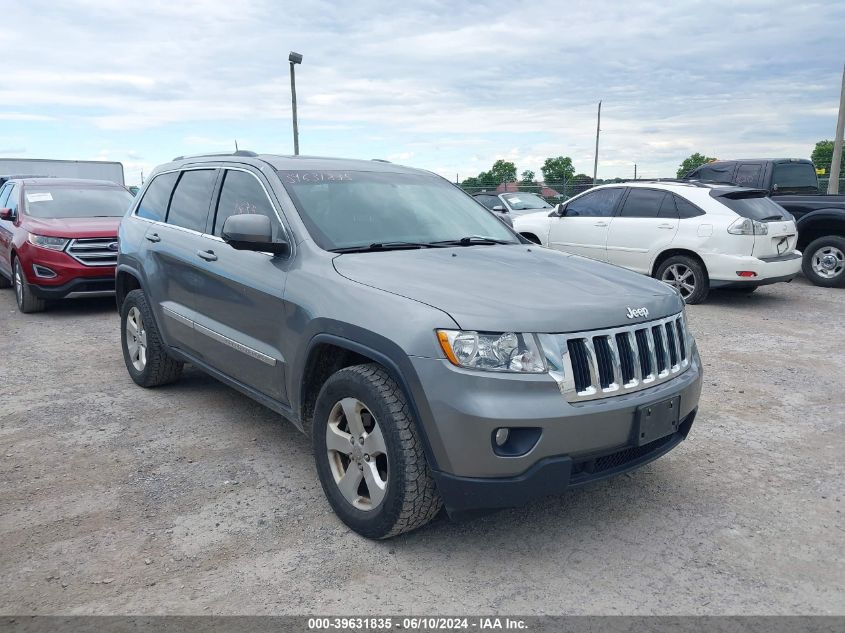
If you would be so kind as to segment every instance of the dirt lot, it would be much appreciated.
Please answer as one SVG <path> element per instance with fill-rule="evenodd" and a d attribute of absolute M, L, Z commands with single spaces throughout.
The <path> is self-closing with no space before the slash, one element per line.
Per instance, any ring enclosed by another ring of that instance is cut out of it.
<path fill-rule="evenodd" d="M 0 613 L 179 613 L 322 613 L 715 614 L 845 614 L 845 425 L 845 291 L 817 288 L 799 281 L 760 289 L 756 294 L 715 293 L 708 304 L 687 310 L 705 362 L 705 386 L 699 415 L 688 441 L 670 454 L 635 473 L 515 510 L 456 525 L 443 516 L 420 531 L 386 542 L 369 542 L 348 531 L 332 514 L 320 488 L 305 437 L 274 414 L 199 372 L 188 369 L 180 383 L 156 390 L 138 389 L 126 374 L 118 341 L 119 323 L 111 301 L 65 303 L 41 315 L 19 315 L 10 290 L 0 291 L 0 378 Z"/>

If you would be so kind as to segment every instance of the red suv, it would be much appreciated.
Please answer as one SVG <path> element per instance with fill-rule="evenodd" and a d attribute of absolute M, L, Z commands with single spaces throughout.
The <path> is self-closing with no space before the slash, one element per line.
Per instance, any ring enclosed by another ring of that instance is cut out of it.
<path fill-rule="evenodd" d="M 118 249 L 117 236 L 119 223 L 134 198 L 128 191 L 115 183 L 104 181 L 52 178 L 25 178 L 8 180 L 0 190 L 0 288 L 14 285 L 18 308 L 25 314 L 44 310 L 46 299 L 104 296 L 115 293 L 114 269 Z"/>

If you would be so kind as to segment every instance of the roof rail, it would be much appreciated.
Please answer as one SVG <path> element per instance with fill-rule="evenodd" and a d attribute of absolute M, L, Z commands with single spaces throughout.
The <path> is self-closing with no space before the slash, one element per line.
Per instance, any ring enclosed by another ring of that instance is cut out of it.
<path fill-rule="evenodd" d="M 686 184 L 699 187 L 707 187 L 708 185 L 698 180 L 688 180 L 676 178 L 639 178 L 630 182 L 644 182 L 667 183 L 671 183 Z"/>
<path fill-rule="evenodd" d="M 391 161 L 385 159 L 375 158 L 374 158 L 370 160 L 372 161 L 386 163 L 391 163 Z"/>
<path fill-rule="evenodd" d="M 183 155 L 178 156 L 172 159 L 172 161 L 182 160 L 188 158 L 216 157 L 217 156 L 232 156 L 255 157 L 259 156 L 256 152 L 245 150 L 239 150 L 229 153 L 228 152 L 222 153 L 211 153 L 187 156 Z"/>

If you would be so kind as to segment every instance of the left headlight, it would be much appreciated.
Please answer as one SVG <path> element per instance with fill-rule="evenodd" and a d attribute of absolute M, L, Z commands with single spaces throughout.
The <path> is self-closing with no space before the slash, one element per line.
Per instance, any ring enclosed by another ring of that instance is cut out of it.
<path fill-rule="evenodd" d="M 530 333 L 485 333 L 473 331 L 438 330 L 437 334 L 442 350 L 451 363 L 460 367 L 490 371 L 529 373 L 545 373 L 547 369 L 542 351 L 535 335 Z"/>
<path fill-rule="evenodd" d="M 30 233 L 27 238 L 30 243 L 36 246 L 53 250 L 60 251 L 65 248 L 69 240 L 64 238 L 51 237 L 38 235 Z"/>

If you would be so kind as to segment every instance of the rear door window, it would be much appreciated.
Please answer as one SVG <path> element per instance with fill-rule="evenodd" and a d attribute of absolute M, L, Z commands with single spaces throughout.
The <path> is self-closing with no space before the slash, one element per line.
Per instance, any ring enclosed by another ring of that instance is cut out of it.
<path fill-rule="evenodd" d="M 668 196 L 664 191 L 635 188 L 631 188 L 620 212 L 619 217 L 653 218 L 657 217 L 664 199 Z"/>
<path fill-rule="evenodd" d="M 686 219 L 698 216 L 704 215 L 704 212 L 699 208 L 681 196 L 673 195 L 679 219 Z"/>
<path fill-rule="evenodd" d="M 667 193 L 662 202 L 657 217 L 671 219 L 678 219 L 679 215 L 675 201 L 676 198 L 674 194 Z"/>
<path fill-rule="evenodd" d="M 755 187 L 759 186 L 762 168 L 762 164 L 741 164 L 738 168 L 734 179 L 736 184 L 749 187 Z"/>
<path fill-rule="evenodd" d="M 167 216 L 167 223 L 173 225 L 200 232 L 205 232 L 208 218 L 208 214 L 217 174 L 217 169 L 184 170 L 181 175 L 172 196 Z"/>
<path fill-rule="evenodd" d="M 600 189 L 589 192 L 573 200 L 566 205 L 566 216 L 571 217 L 611 217 L 625 189 L 617 186 L 612 188 Z"/>
<path fill-rule="evenodd" d="M 146 219 L 163 222 L 167 213 L 167 209 L 174 186 L 179 174 L 178 172 L 169 172 L 156 176 L 148 186 L 140 202 L 136 212 L 137 216 Z"/>
<path fill-rule="evenodd" d="M 280 226 L 274 208 L 257 178 L 249 173 L 237 170 L 226 170 L 216 210 L 213 234 L 218 237 L 222 235 L 222 229 L 227 219 L 233 215 L 244 214 L 259 214 L 270 218 L 273 229 L 273 238 L 277 240 Z"/>

